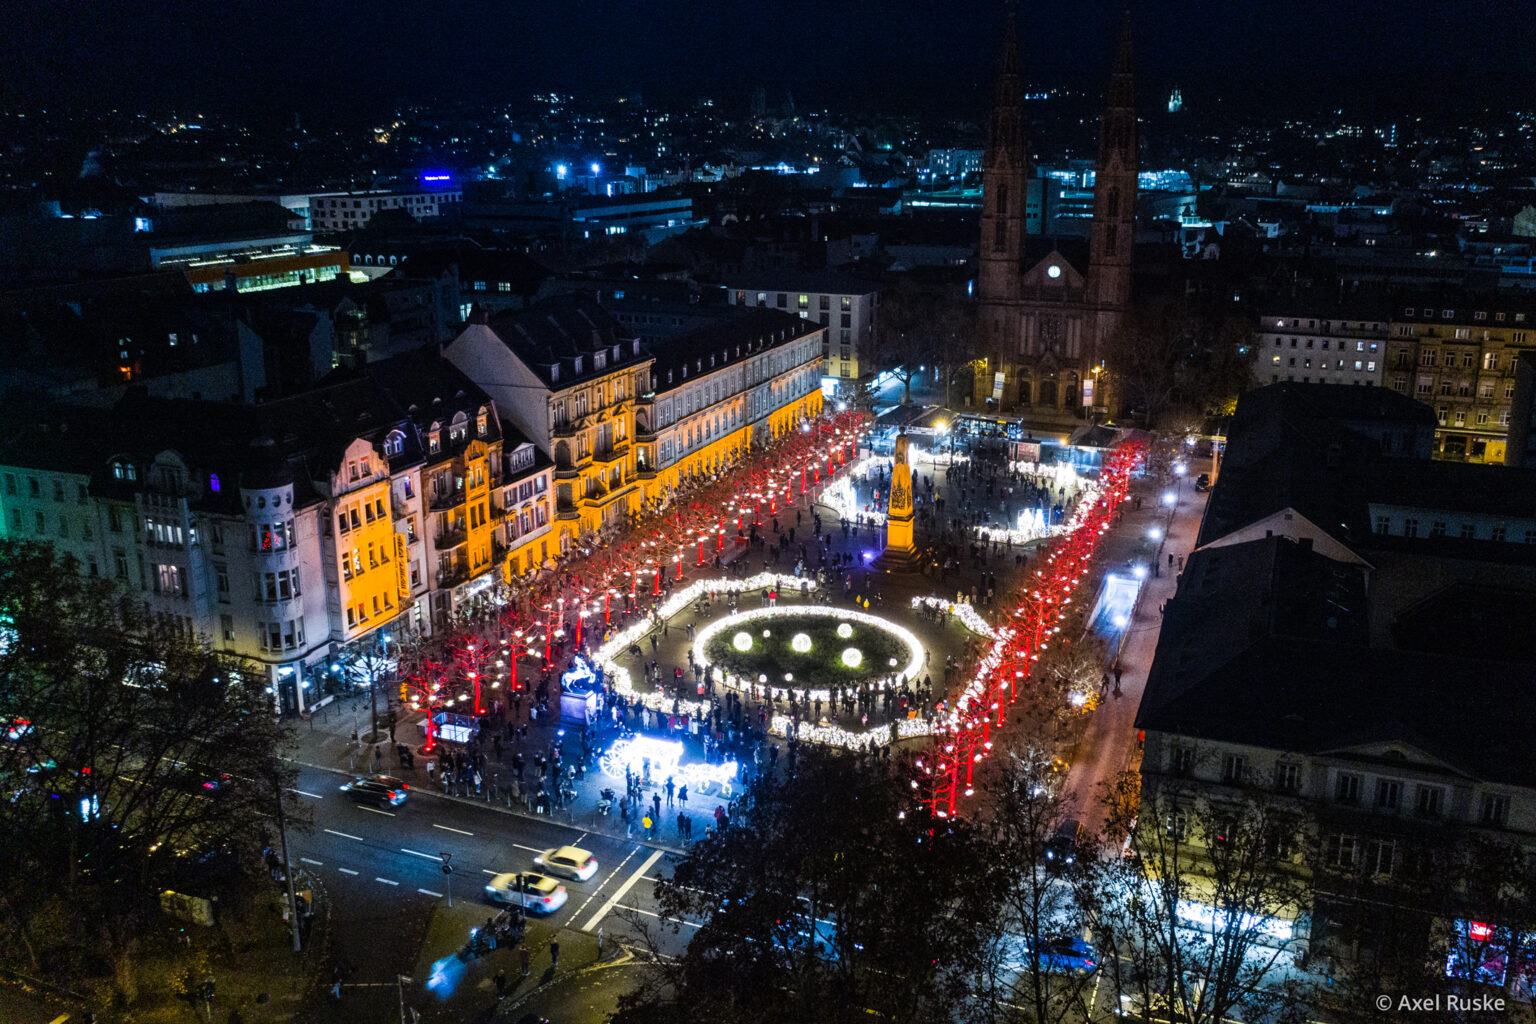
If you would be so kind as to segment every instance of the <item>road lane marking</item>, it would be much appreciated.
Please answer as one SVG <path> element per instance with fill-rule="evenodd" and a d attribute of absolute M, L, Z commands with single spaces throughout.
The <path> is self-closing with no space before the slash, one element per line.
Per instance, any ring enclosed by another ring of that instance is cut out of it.
<path fill-rule="evenodd" d="M 593 930 L 607 914 L 663 855 L 664 851 L 659 849 L 653 851 L 643 864 L 630 876 L 587 923 L 582 930 L 589 932 Z"/>
<path fill-rule="evenodd" d="M 494 876 L 500 873 L 488 869 L 481 869 L 483 873 Z"/>
<path fill-rule="evenodd" d="M 436 861 L 440 861 L 441 857 L 404 848 L 401 848 L 401 852 L 419 857 L 425 859 Z"/>
<path fill-rule="evenodd" d="M 473 836 L 474 833 L 459 829 L 439 824 L 434 823 L 433 827 L 452 832 L 466 836 Z"/>
<path fill-rule="evenodd" d="M 289 788 L 288 791 L 299 795 L 316 799 L 324 799 L 321 794 L 315 793 L 294 788 Z"/>
<path fill-rule="evenodd" d="M 568 915 L 565 924 L 566 928 L 572 926 L 576 920 L 580 918 L 590 904 L 603 889 L 619 875 L 627 864 L 642 848 L 638 846 L 633 846 L 626 855 L 572 913 Z"/>
<path fill-rule="evenodd" d="M 641 908 L 620 904 L 615 904 L 615 909 L 633 912 L 659 919 L 662 917 L 653 911 L 646 910 Z M 702 923 L 697 923 L 684 919 L 669 919 L 677 921 L 681 924 L 698 929 L 702 927 Z"/>
<path fill-rule="evenodd" d="M 544 852 L 544 848 L 535 848 L 513 843 L 514 844 L 510 844 L 513 848 L 526 851 L 540 854 Z"/>
<path fill-rule="evenodd" d="M 363 841 L 361 837 L 325 828 L 322 830 L 327 833 L 350 839 L 359 842 Z"/>
<path fill-rule="evenodd" d="M 305 857 L 299 857 L 301 862 L 316 866 L 324 866 L 323 862 Z"/>
<path fill-rule="evenodd" d="M 345 868 L 337 868 L 340 872 L 348 875 L 355 876 L 360 873 L 357 871 Z"/>
<path fill-rule="evenodd" d="M 442 898 L 443 894 L 423 888 L 418 888 L 416 892 L 436 898 Z"/>
<path fill-rule="evenodd" d="M 392 812 L 385 811 L 375 808 L 359 805 L 359 809 L 386 816 L 397 816 Z"/>
<path fill-rule="evenodd" d="M 398 886 L 400 883 L 396 881 L 377 876 L 376 876 L 375 880 L 382 883 L 393 886 Z"/>

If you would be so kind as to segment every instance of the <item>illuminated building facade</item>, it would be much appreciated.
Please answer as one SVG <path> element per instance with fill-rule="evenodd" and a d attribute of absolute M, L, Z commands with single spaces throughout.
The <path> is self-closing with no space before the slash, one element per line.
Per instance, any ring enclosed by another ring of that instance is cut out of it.
<path fill-rule="evenodd" d="M 839 271 L 774 270 L 754 272 L 726 282 L 728 300 L 732 305 L 775 309 L 791 313 L 826 328 L 822 349 L 826 375 L 844 380 L 855 380 L 871 371 L 862 364 L 873 338 L 879 302 L 878 285 Z"/>
<path fill-rule="evenodd" d="M 1393 390 L 1417 400 L 1434 409 L 1438 425 L 1436 451 L 1441 458 L 1494 463 L 1504 462 L 1517 380 L 1516 367 L 1521 352 L 1536 351 L 1536 304 L 1514 296 L 1465 294 L 1454 296 L 1403 296 L 1392 300 L 1386 352 L 1386 384 Z"/>
<path fill-rule="evenodd" d="M 554 459 L 556 533 L 560 545 L 550 553 L 563 552 L 583 538 L 617 527 L 640 506 L 642 492 L 637 481 L 634 447 L 636 397 L 649 388 L 651 357 L 634 334 L 601 308 L 584 299 L 563 295 L 522 311 L 508 311 L 492 316 L 476 311 L 460 336 L 446 347 L 443 355 L 492 398 L 504 417 Z"/>
<path fill-rule="evenodd" d="M 729 316 L 684 334 L 655 342 L 650 388 L 641 397 L 636 409 L 637 467 L 647 500 L 663 500 L 680 484 L 716 474 L 745 456 L 753 446 L 773 440 L 820 414 L 822 406 L 821 375 L 824 328 L 807 319 L 771 309 L 732 309 Z"/>

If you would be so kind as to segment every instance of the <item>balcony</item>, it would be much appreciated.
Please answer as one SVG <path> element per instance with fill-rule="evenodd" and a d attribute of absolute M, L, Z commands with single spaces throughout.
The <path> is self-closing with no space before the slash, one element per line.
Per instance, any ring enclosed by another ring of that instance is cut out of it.
<path fill-rule="evenodd" d="M 453 489 L 444 488 L 433 491 L 430 503 L 430 510 L 437 511 L 451 509 L 463 504 L 465 499 L 465 490 L 462 485 L 462 477 L 457 482 L 461 485 Z"/>
<path fill-rule="evenodd" d="M 629 453 L 631 446 L 629 441 L 625 440 L 607 449 L 600 449 L 594 452 L 592 459 L 596 462 L 607 464 L 620 460 Z"/>
<path fill-rule="evenodd" d="M 449 588 L 457 585 L 467 580 L 468 576 L 467 566 L 460 564 L 446 569 L 440 569 L 436 574 L 438 588 Z"/>
<path fill-rule="evenodd" d="M 556 506 L 556 512 L 557 518 L 567 520 L 574 520 L 580 518 L 575 502 L 568 499 L 558 499 Z"/>
<path fill-rule="evenodd" d="M 556 421 L 551 429 L 551 437 L 570 437 L 574 436 L 579 428 L 576 420 Z"/>
<path fill-rule="evenodd" d="M 464 526 L 460 525 L 440 530 L 434 540 L 435 545 L 438 550 L 447 550 L 461 546 L 467 542 L 467 530 Z"/>

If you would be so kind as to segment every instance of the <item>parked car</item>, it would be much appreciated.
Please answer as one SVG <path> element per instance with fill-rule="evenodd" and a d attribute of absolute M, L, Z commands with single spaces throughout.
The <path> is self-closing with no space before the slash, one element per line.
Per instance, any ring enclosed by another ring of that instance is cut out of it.
<path fill-rule="evenodd" d="M 1095 951 L 1087 941 L 1079 937 L 1065 935 L 1042 937 L 1039 955 L 1041 969 L 1050 973 L 1087 973 L 1096 969 L 1097 959 Z M 1022 970 L 1029 967 L 1029 947 L 1027 942 L 1024 947 L 1025 958 L 1020 965 Z"/>
<path fill-rule="evenodd" d="M 1078 819 L 1069 819 L 1062 822 L 1046 845 L 1045 854 L 1047 865 L 1059 869 L 1064 869 L 1074 863 L 1079 849 L 1085 837 L 1084 829 Z"/>
<path fill-rule="evenodd" d="M 340 786 L 340 790 L 358 803 L 385 806 L 398 806 L 406 800 L 409 789 L 409 785 L 397 778 L 385 775 L 359 776 Z"/>
<path fill-rule="evenodd" d="M 1196 491 L 1201 492 L 1209 491 L 1211 484 L 1210 475 L 1207 473 L 1202 473 L 1197 476 L 1194 486 Z"/>
<path fill-rule="evenodd" d="M 547 849 L 534 857 L 532 862 L 547 873 L 579 881 L 585 881 L 591 878 L 599 868 L 595 858 L 589 851 L 572 846 Z"/>
<path fill-rule="evenodd" d="M 496 874 L 485 887 L 486 894 L 495 901 L 521 906 L 532 913 L 551 913 L 563 906 L 569 897 L 566 888 L 550 876 L 532 872 Z"/>

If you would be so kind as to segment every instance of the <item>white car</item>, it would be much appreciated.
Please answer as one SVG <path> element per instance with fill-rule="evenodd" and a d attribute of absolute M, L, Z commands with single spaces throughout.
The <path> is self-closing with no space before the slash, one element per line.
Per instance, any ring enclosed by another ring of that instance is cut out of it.
<path fill-rule="evenodd" d="M 493 900 L 514 905 L 519 904 L 531 913 L 552 913 L 564 905 L 568 897 L 567 889 L 550 876 L 528 872 L 509 872 L 496 875 L 485 887 L 486 894 Z"/>
<path fill-rule="evenodd" d="M 589 880 L 598 870 L 598 864 L 595 858 L 589 851 L 572 846 L 564 846 L 546 850 L 534 857 L 532 862 L 547 873 L 579 881 Z"/>

